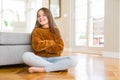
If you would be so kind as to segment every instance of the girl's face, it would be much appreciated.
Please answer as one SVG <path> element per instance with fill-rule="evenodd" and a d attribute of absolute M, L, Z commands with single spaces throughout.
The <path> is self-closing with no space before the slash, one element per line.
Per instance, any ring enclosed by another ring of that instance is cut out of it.
<path fill-rule="evenodd" d="M 45 13 L 41 10 L 40 10 L 37 15 L 37 19 L 40 25 L 41 23 L 42 26 L 46 26 L 47 25 L 48 27 L 48 19 Z"/>

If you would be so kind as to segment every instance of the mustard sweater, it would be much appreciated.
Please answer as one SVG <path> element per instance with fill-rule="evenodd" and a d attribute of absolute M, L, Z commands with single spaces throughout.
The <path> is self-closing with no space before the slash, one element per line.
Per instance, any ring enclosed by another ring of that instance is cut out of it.
<path fill-rule="evenodd" d="M 33 52 L 37 55 L 44 57 L 51 57 L 60 56 L 60 55 L 64 48 L 64 44 L 62 39 L 61 38 L 57 36 L 53 37 L 53 34 L 51 33 L 49 28 L 34 28 L 34 30 L 32 32 L 32 41 L 31 39 L 32 44 Z M 56 29 L 59 34 L 59 31 L 56 27 Z"/>

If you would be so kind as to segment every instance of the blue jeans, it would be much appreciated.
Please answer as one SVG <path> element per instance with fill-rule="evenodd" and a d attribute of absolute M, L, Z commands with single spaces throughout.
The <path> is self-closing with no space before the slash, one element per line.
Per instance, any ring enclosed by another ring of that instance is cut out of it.
<path fill-rule="evenodd" d="M 44 67 L 47 73 L 48 72 L 55 71 L 64 70 L 74 66 L 78 63 L 77 56 L 65 56 L 53 57 L 47 58 L 38 56 L 31 52 L 25 52 L 23 55 L 23 59 L 24 63 L 30 66 L 37 67 Z"/>

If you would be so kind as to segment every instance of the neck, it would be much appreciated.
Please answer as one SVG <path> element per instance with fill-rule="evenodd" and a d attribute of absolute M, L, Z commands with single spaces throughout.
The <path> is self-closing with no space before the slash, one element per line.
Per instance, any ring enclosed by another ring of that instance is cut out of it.
<path fill-rule="evenodd" d="M 45 25 L 43 25 L 42 28 L 49 28 L 49 25 L 47 24 Z"/>

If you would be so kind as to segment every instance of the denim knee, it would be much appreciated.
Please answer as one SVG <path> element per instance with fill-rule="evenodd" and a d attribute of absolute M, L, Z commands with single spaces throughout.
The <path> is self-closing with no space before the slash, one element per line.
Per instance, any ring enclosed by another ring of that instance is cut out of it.
<path fill-rule="evenodd" d="M 32 62 L 31 61 L 32 56 L 33 58 L 34 53 L 30 52 L 25 52 L 25 54 L 24 52 L 22 56 L 23 62 L 28 63 Z"/>

